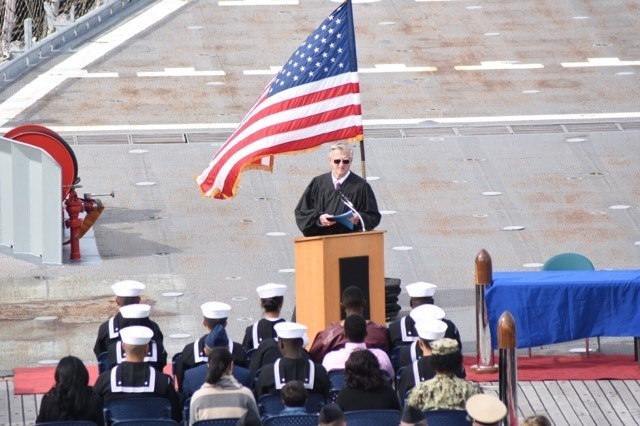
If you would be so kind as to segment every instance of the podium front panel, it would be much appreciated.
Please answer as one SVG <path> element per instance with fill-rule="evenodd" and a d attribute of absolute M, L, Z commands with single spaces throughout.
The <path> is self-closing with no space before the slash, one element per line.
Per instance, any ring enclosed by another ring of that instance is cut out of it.
<path fill-rule="evenodd" d="M 313 340 L 317 332 L 325 328 L 332 322 L 341 320 L 342 315 L 340 300 L 343 288 L 350 285 L 357 285 L 363 289 L 369 311 L 367 316 L 376 323 L 385 324 L 385 318 L 384 260 L 383 259 L 384 245 L 383 236 L 385 231 L 370 231 L 319 237 L 299 238 L 295 240 L 296 321 L 308 326 L 308 337 Z"/>

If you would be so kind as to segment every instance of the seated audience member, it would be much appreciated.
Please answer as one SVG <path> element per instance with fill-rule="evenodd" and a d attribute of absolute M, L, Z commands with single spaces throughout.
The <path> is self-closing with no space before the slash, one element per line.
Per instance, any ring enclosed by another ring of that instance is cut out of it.
<path fill-rule="evenodd" d="M 260 344 L 251 357 L 251 360 L 249 366 L 249 372 L 252 377 L 256 377 L 258 373 L 265 365 L 273 363 L 282 356 L 279 347 L 276 334 L 276 337 L 262 340 Z M 301 351 L 301 356 L 306 359 L 310 359 L 309 353 L 304 347 L 309 344 L 309 340 L 306 331 L 303 335 L 303 347 Z"/>
<path fill-rule="evenodd" d="M 282 284 L 269 283 L 255 288 L 260 298 L 260 305 L 264 312 L 262 318 L 250 326 L 246 329 L 242 344 L 246 350 L 257 349 L 262 340 L 275 338 L 274 325 L 285 320 L 280 314 L 282 308 L 287 286 Z"/>
<path fill-rule="evenodd" d="M 219 302 L 207 302 L 201 305 L 201 309 L 203 317 L 203 325 L 207 331 L 207 333 L 194 342 L 187 344 L 183 349 L 175 364 L 175 373 L 179 391 L 182 391 L 185 372 L 189 369 L 201 365 L 206 365 L 208 357 L 205 351 L 205 340 L 215 327 L 219 325 L 226 327 L 231 307 L 227 304 Z M 228 345 L 233 357 L 235 365 L 239 367 L 249 367 L 246 358 L 246 352 L 240 344 L 229 340 Z"/>
<path fill-rule="evenodd" d="M 327 397 L 329 390 L 329 381 L 327 373 L 323 366 L 315 363 L 304 356 L 303 340 L 307 327 L 301 324 L 290 322 L 280 322 L 274 327 L 278 337 L 277 343 L 282 357 L 271 364 L 267 364 L 262 367 L 254 385 L 254 392 L 257 398 L 267 393 L 279 394 L 283 386 L 290 380 L 297 380 L 302 382 L 307 390 L 317 392 Z"/>
<path fill-rule="evenodd" d="M 184 381 L 181 395 L 184 402 L 189 398 L 205 383 L 209 368 L 208 362 L 186 370 L 184 376 Z M 205 339 L 204 351 L 208 358 L 212 349 L 216 347 L 229 347 L 229 340 L 225 329 L 221 324 L 217 324 Z M 241 384 L 248 387 L 252 384 L 252 378 L 249 373 L 248 369 L 241 367 L 237 367 L 234 362 L 232 373 L 233 377 Z"/>
<path fill-rule="evenodd" d="M 399 426 L 428 426 L 426 418 L 424 412 L 414 407 L 406 406 L 403 411 L 401 419 Z"/>
<path fill-rule="evenodd" d="M 414 320 L 408 315 L 394 321 L 389 324 L 389 336 L 391 348 L 409 344 L 418 338 L 414 326 Z M 411 309 L 426 304 L 435 304 L 434 297 L 437 286 L 430 283 L 419 282 L 410 284 L 405 287 L 410 298 L 410 305 Z M 455 339 L 458 343 L 461 352 L 462 350 L 461 339 L 457 328 L 453 322 L 447 319 L 441 318 L 447 324 L 448 328 L 445 337 Z"/>
<path fill-rule="evenodd" d="M 301 414 L 308 414 L 306 407 L 308 396 L 308 392 L 305 388 L 303 383 L 297 380 L 291 380 L 281 389 L 281 398 L 285 408 L 280 414 L 284 415 Z"/>
<path fill-rule="evenodd" d="M 434 378 L 417 384 L 409 393 L 408 404 L 422 410 L 453 409 L 464 410 L 466 401 L 471 396 L 483 392 L 478 385 L 455 377 L 455 372 L 459 370 L 463 359 L 455 340 L 447 338 L 431 341 L 431 364 L 436 374 Z"/>
<path fill-rule="evenodd" d="M 499 399 L 493 395 L 481 394 L 470 396 L 466 403 L 466 410 L 468 415 L 473 421 L 472 426 L 499 426 L 507 413 L 507 409 L 504 403 Z"/>
<path fill-rule="evenodd" d="M 131 326 L 143 326 L 153 330 L 153 325 L 149 317 L 151 306 L 146 304 L 130 304 L 120 308 L 119 311 L 122 316 L 121 328 L 125 328 Z M 154 331 L 154 335 L 149 343 L 149 350 L 145 357 L 145 361 L 161 372 L 167 363 L 167 353 L 163 345 L 162 335 L 157 336 Z M 125 355 L 119 335 L 108 348 L 109 369 L 125 360 Z"/>
<path fill-rule="evenodd" d="M 123 326 L 123 319 L 122 315 L 119 311 L 115 316 L 111 317 L 105 322 L 100 325 L 93 350 L 97 358 L 102 352 L 107 352 L 110 345 L 119 339 L 119 331 Z M 139 282 L 130 280 L 126 280 L 115 283 L 111 287 L 116 297 L 115 301 L 118 308 L 133 304 L 139 304 L 141 300 L 140 296 L 141 292 L 145 289 L 145 285 Z M 150 323 L 149 327 L 154 333 L 154 339 L 163 343 L 163 336 L 158 325 L 149 319 Z"/>
<path fill-rule="evenodd" d="M 126 360 L 100 375 L 94 386 L 95 391 L 101 396 L 104 404 L 113 399 L 152 396 L 163 397 L 170 401 L 172 409 L 172 418 L 178 422 L 182 421 L 182 409 L 179 398 L 174 386 L 173 379 L 169 376 L 155 369 L 144 361 L 153 332 L 150 328 L 140 326 L 132 326 L 119 330 L 126 355 Z"/>
<path fill-rule="evenodd" d="M 522 420 L 522 426 L 553 426 L 552 422 L 545 416 L 543 415 L 534 415 L 526 418 Z"/>
<path fill-rule="evenodd" d="M 312 359 L 316 362 L 321 362 L 326 354 L 331 351 L 338 349 L 343 348 L 347 340 L 344 331 L 344 321 L 331 323 L 326 329 L 319 332 L 316 336 L 309 351 Z M 358 287 L 354 286 L 350 286 L 345 288 L 341 296 L 341 307 L 345 313 L 345 318 L 355 314 L 364 317 L 364 311 L 366 304 L 362 290 Z M 377 348 L 389 353 L 390 351 L 388 331 L 385 325 L 380 325 L 368 320 L 367 321 L 367 335 L 365 341 L 367 348 Z"/>
<path fill-rule="evenodd" d="M 369 350 L 357 350 L 351 353 L 345 365 L 345 386 L 338 394 L 336 402 L 344 412 L 350 411 L 378 409 L 383 409 L 400 410 L 400 405 L 395 392 L 390 386 L 381 369 L 377 359 Z"/>
<path fill-rule="evenodd" d="M 331 403 L 323 406 L 319 414 L 319 426 L 346 426 L 346 422 L 343 410 L 336 404 Z"/>
<path fill-rule="evenodd" d="M 251 390 L 243 386 L 234 379 L 231 373 L 233 366 L 233 359 L 227 347 L 217 347 L 212 349 L 208 357 L 209 370 L 206 381 L 199 390 L 195 392 L 191 398 L 190 407 L 190 424 L 200 420 L 227 418 L 237 418 L 241 419 L 238 424 L 249 426 L 262 425 L 257 405 Z"/>
<path fill-rule="evenodd" d="M 418 383 L 431 379 L 435 376 L 435 372 L 431 364 L 431 342 L 443 338 L 447 327 L 446 323 L 439 320 L 428 320 L 416 323 L 416 327 L 419 336 L 418 347 L 421 352 L 421 356 L 409 366 L 403 369 L 397 384 L 398 397 L 403 401 L 406 396 L 408 391 L 414 387 Z M 454 374 L 459 378 L 463 379 L 467 376 L 462 362 Z"/>
<path fill-rule="evenodd" d="M 380 367 L 392 378 L 394 378 L 394 370 L 388 355 L 382 350 L 375 348 L 367 349 L 365 342 L 367 331 L 366 321 L 361 315 L 351 315 L 344 320 L 344 331 L 347 341 L 344 348 L 332 351 L 326 354 L 322 362 L 322 364 L 327 371 L 341 369 L 345 369 L 345 364 L 351 353 L 357 350 L 368 350 L 374 354 L 378 360 Z"/>
<path fill-rule="evenodd" d="M 432 320 L 441 320 L 444 318 L 445 314 L 444 310 L 437 306 L 429 304 L 425 304 L 412 309 L 409 315 L 410 319 L 414 322 L 413 330 L 414 329 L 417 337 L 413 342 L 408 345 L 404 345 L 395 348 L 398 355 L 396 368 L 399 369 L 410 365 L 422 356 L 422 353 L 418 344 L 419 337 L 416 325 L 421 322 Z"/>
<path fill-rule="evenodd" d="M 81 420 L 92 421 L 101 426 L 103 425 L 102 400 L 89 385 L 89 375 L 87 369 L 81 360 L 73 356 L 66 356 L 59 361 L 54 374 L 55 384 L 42 398 L 36 423 L 59 421 L 77 421 Z"/>

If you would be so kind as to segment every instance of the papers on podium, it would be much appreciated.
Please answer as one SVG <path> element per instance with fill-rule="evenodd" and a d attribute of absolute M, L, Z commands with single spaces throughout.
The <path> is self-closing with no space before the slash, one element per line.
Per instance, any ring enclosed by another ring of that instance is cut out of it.
<path fill-rule="evenodd" d="M 348 229 L 353 230 L 354 226 L 354 225 L 349 219 L 353 217 L 355 213 L 351 210 L 348 211 L 342 214 L 336 216 L 328 217 L 327 220 L 338 222 L 347 227 Z"/>

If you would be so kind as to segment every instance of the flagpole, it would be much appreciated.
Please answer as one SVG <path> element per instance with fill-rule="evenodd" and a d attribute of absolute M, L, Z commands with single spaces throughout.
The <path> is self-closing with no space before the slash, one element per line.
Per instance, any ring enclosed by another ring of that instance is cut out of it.
<path fill-rule="evenodd" d="M 366 167 L 365 156 L 365 152 L 364 137 L 360 142 L 360 151 L 362 175 L 362 178 L 366 180 Z"/>

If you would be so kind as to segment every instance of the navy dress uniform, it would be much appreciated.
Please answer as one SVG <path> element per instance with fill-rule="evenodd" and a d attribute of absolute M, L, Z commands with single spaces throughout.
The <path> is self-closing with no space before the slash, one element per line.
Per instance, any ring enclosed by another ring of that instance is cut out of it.
<path fill-rule="evenodd" d="M 124 306 L 120 308 L 120 313 L 123 318 L 122 326 L 124 328 L 135 325 L 148 327 L 153 330 L 151 322 L 148 317 L 150 312 L 151 306 L 146 304 L 134 304 Z M 154 334 L 149 343 L 148 352 L 144 360 L 158 370 L 162 371 L 166 364 L 167 360 L 167 354 L 163 344 L 162 335 L 158 336 Z M 118 364 L 122 363 L 127 358 L 119 335 L 115 342 L 108 347 L 109 369 Z"/>
<path fill-rule="evenodd" d="M 120 311 L 116 315 L 111 317 L 106 321 L 100 325 L 93 350 L 97 359 L 103 353 L 108 351 L 109 346 L 119 340 L 119 331 L 127 324 Z M 117 298 L 138 298 L 138 302 L 141 293 L 145 289 L 145 285 L 139 282 L 131 280 L 126 280 L 115 283 L 111 286 L 112 290 Z M 163 335 L 158 324 L 149 319 L 149 327 L 153 330 L 156 341 L 163 341 Z"/>
<path fill-rule="evenodd" d="M 257 349 L 262 341 L 276 337 L 274 329 L 275 325 L 286 320 L 283 318 L 263 318 L 246 328 L 242 345 L 246 350 Z M 258 287 L 257 286 L 256 290 L 261 300 L 268 299 L 275 297 L 282 297 L 286 293 L 287 285 L 273 283 L 269 283 Z"/>
<path fill-rule="evenodd" d="M 300 350 L 300 356 L 296 358 L 282 357 L 278 359 L 273 363 L 264 365 L 260 371 L 254 387 L 254 392 L 257 398 L 265 394 L 278 394 L 287 382 L 291 380 L 297 380 L 303 383 L 304 387 L 309 391 L 320 393 L 326 397 L 330 387 L 328 375 L 325 368 L 321 364 L 317 364 L 303 355 L 304 351 L 301 345 Z M 301 324 L 290 322 L 285 322 L 276 325 L 275 329 L 278 336 L 278 340 L 297 339 L 304 340 L 307 327 Z"/>
<path fill-rule="evenodd" d="M 421 346 L 417 340 L 412 346 L 415 344 L 419 352 L 419 356 L 406 367 L 402 371 L 396 387 L 401 402 L 407 396 L 407 392 L 413 388 L 416 384 L 433 378 L 436 374 L 431 365 L 431 358 L 430 353 L 424 354 Z M 428 344 L 433 341 L 443 338 L 447 328 L 447 324 L 440 320 L 425 320 L 415 324 L 420 338 L 423 342 Z M 455 372 L 456 376 L 463 379 L 467 376 L 463 365 L 461 364 L 459 370 Z"/>
<path fill-rule="evenodd" d="M 210 331 L 199 339 L 184 346 L 181 354 L 176 361 L 175 368 L 175 373 L 179 391 L 182 391 L 185 371 L 202 364 L 207 363 L 208 357 L 205 351 L 205 341 Z M 225 324 L 231 310 L 231 305 L 220 302 L 207 302 L 201 305 L 201 310 L 205 321 L 210 320 Z M 246 352 L 242 345 L 229 339 L 228 347 L 233 359 L 234 365 L 240 367 L 248 367 Z"/>
<path fill-rule="evenodd" d="M 176 391 L 171 377 L 157 370 L 145 362 L 133 361 L 125 361 L 99 376 L 94 386 L 94 390 L 101 396 L 105 404 L 114 399 L 141 397 L 160 397 L 168 399 L 172 408 L 172 418 L 179 422 L 182 418 L 182 412 L 179 397 Z M 153 336 L 153 331 L 147 327 L 139 326 L 131 326 L 120 330 L 122 342 L 132 346 L 147 346 Z"/>
<path fill-rule="evenodd" d="M 410 330 L 404 327 L 400 328 L 405 334 L 405 339 L 413 339 L 408 343 L 404 344 L 396 348 L 398 354 L 397 359 L 397 369 L 408 366 L 422 355 L 422 351 L 418 345 L 419 335 L 417 328 L 417 324 L 432 320 L 443 320 L 446 314 L 443 309 L 435 305 L 427 304 L 415 307 L 411 310 L 406 320 L 402 325 L 409 323 L 411 324 Z"/>
<path fill-rule="evenodd" d="M 398 347 L 405 345 L 409 345 L 417 339 L 417 333 L 415 329 L 415 321 L 410 314 L 394 321 L 389 324 L 389 332 L 390 342 L 392 349 Z M 432 301 L 426 305 L 433 304 L 433 297 L 437 288 L 435 284 L 423 282 L 416 282 L 406 286 L 407 293 L 411 299 L 425 299 Z M 448 326 L 445 337 L 451 338 L 457 341 L 460 348 L 462 348 L 460 334 L 455 324 L 451 321 L 443 317 L 437 319 L 442 319 Z M 418 307 L 412 307 L 412 311 Z"/>

